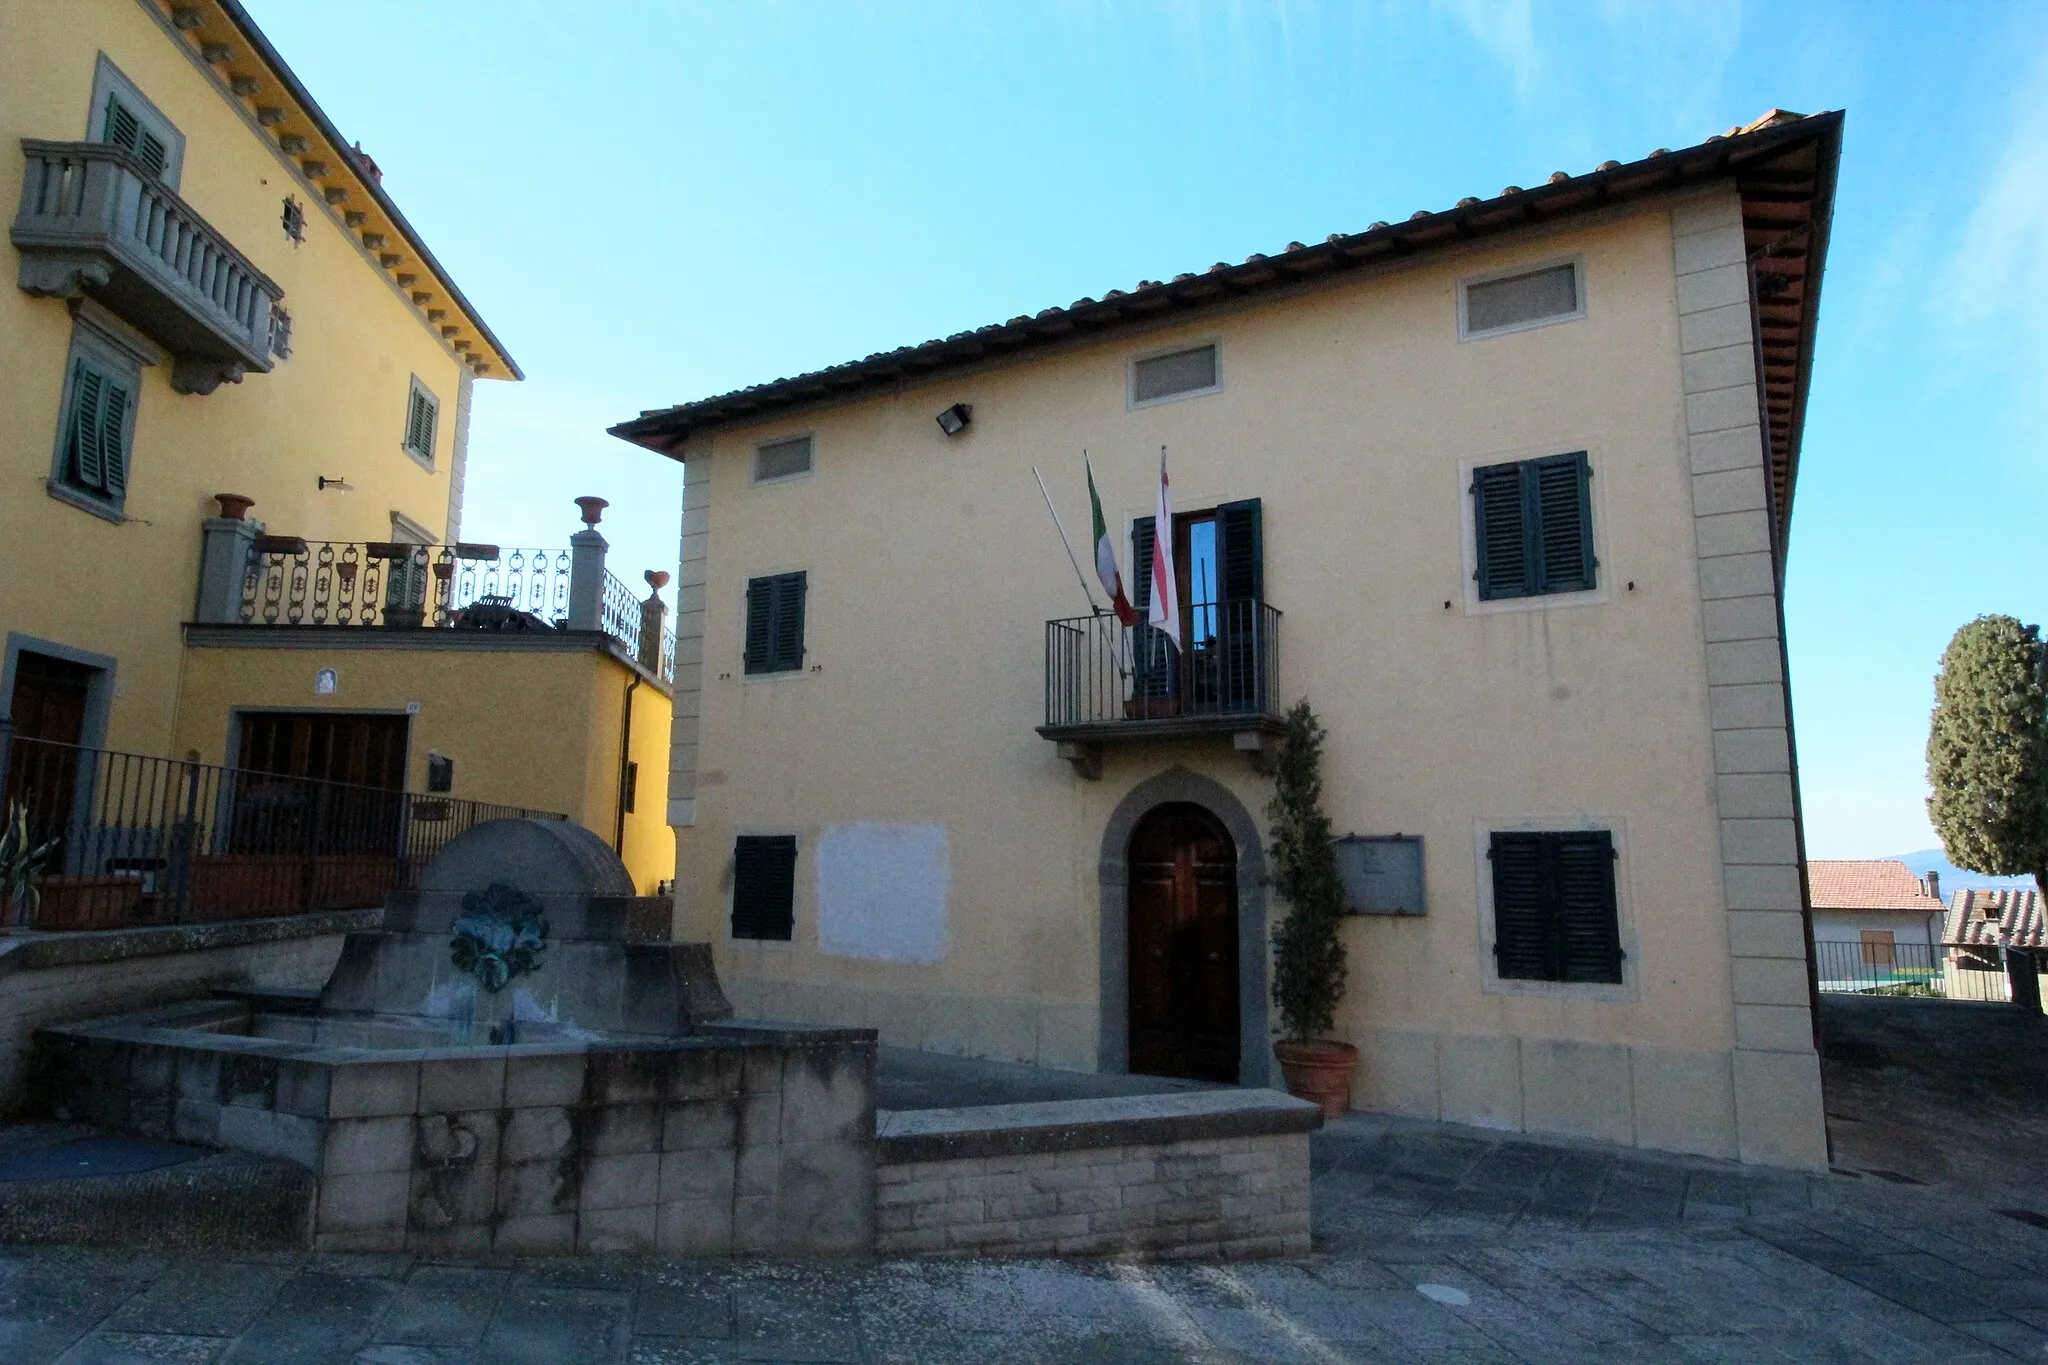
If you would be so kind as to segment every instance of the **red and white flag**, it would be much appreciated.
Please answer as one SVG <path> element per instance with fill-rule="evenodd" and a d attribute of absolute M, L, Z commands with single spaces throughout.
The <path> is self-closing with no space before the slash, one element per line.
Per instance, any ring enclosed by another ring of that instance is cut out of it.
<path fill-rule="evenodd" d="M 1168 637 L 1177 650 L 1182 647 L 1180 612 L 1176 572 L 1173 557 L 1174 528 L 1165 450 L 1162 445 L 1160 475 L 1156 507 L 1148 621 Z"/>

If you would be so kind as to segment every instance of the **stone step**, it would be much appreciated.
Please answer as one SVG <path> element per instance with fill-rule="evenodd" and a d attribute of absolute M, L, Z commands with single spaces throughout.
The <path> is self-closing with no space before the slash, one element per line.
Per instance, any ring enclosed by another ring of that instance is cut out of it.
<path fill-rule="evenodd" d="M 290 1251 L 308 1246 L 316 1181 L 311 1173 L 291 1162 L 161 1141 L 78 1124 L 27 1123 L 0 1129 L 0 1243 L 87 1245 L 189 1251 Z"/>

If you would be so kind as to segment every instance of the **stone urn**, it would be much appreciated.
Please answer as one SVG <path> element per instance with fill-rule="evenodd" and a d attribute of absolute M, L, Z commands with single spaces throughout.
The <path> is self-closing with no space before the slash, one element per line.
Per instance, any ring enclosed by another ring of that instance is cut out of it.
<path fill-rule="evenodd" d="M 1350 1082 L 1358 1054 L 1354 1045 L 1334 1040 L 1286 1040 L 1275 1043 L 1274 1049 L 1290 1094 L 1319 1104 L 1326 1119 L 1338 1118 L 1349 1110 Z"/>

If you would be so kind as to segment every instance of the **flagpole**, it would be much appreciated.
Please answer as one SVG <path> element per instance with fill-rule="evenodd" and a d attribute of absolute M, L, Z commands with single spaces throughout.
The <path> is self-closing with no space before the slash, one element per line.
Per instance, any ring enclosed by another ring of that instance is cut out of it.
<path fill-rule="evenodd" d="M 1033 465 L 1032 470 L 1054 524 L 1091 609 L 1091 615 L 1101 616 L 1104 609 L 1097 605 L 1087 585 L 1087 581 L 1079 567 L 1078 561 L 1039 471 Z"/>

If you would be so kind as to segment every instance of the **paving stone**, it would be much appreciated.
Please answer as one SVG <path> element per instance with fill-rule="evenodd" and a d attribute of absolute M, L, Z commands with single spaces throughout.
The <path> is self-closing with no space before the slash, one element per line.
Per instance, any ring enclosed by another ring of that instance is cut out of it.
<path fill-rule="evenodd" d="M 517 1283 L 505 1293 L 480 1348 L 481 1357 L 498 1365 L 574 1365 L 613 1361 L 623 1355 L 628 1342 L 629 1295 L 598 1290 L 541 1288 Z"/>
<path fill-rule="evenodd" d="M 376 1332 L 381 1342 L 392 1345 L 471 1347 L 481 1340 L 498 1297 L 512 1277 L 511 1270 L 432 1264 L 416 1268 L 399 1290 Z"/>
<path fill-rule="evenodd" d="M 82 1340 L 59 1357 L 60 1365 L 212 1365 L 232 1342 L 228 1337 L 102 1331 Z"/>
<path fill-rule="evenodd" d="M 329 1362 L 367 1345 L 373 1328 L 396 1292 L 389 1280 L 338 1275 L 321 1271 L 304 1271 L 288 1280 L 222 1359 L 228 1365 L 297 1365 L 301 1362 Z"/>
<path fill-rule="evenodd" d="M 294 1273 L 288 1266 L 191 1257 L 176 1263 L 146 1291 L 126 1303 L 107 1320 L 109 1331 L 175 1337 L 228 1338 L 242 1331 Z"/>

